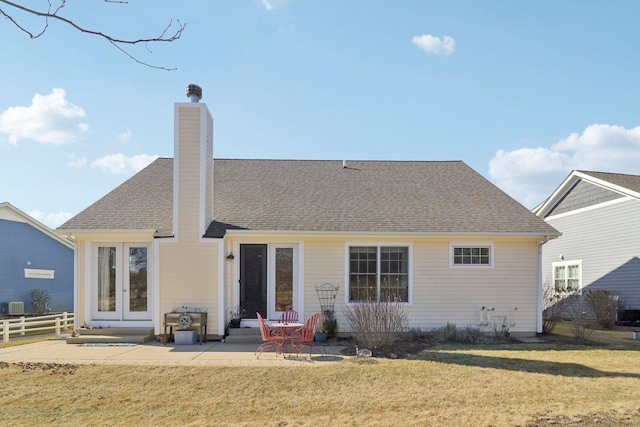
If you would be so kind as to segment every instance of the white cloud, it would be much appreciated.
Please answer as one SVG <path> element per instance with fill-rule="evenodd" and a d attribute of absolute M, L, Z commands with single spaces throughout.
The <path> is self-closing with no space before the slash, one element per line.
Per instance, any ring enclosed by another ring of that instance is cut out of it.
<path fill-rule="evenodd" d="M 31 139 L 37 142 L 47 144 L 62 144 L 71 142 L 77 139 L 88 130 L 89 124 L 77 122 L 86 116 L 84 110 L 67 101 L 64 89 L 54 88 L 51 94 L 43 95 L 36 93 L 32 100 L 31 106 L 21 106 L 11 107 L 0 114 L 0 133 L 8 134 L 8 141 L 13 144 L 17 144 L 20 139 Z"/>
<path fill-rule="evenodd" d="M 128 141 L 131 137 L 131 131 L 127 128 L 125 132 L 118 134 L 117 138 L 122 141 Z"/>
<path fill-rule="evenodd" d="M 572 133 L 549 148 L 524 148 L 512 151 L 498 150 L 489 165 L 489 176 L 498 186 L 527 207 L 532 208 L 549 196 L 572 170 L 585 170 L 620 173 L 640 174 L 640 127 L 629 129 L 619 126 L 595 124 L 587 127 L 582 134 Z"/>
<path fill-rule="evenodd" d="M 131 175 L 139 171 L 159 157 L 156 155 L 149 155 L 145 154 L 135 155 L 131 157 L 127 157 L 119 152 L 118 154 L 108 155 L 91 163 L 91 167 L 101 169 L 105 172 L 113 174 L 118 174 Z"/>
<path fill-rule="evenodd" d="M 62 212 L 56 213 L 46 214 L 40 211 L 30 211 L 32 212 L 27 212 L 27 214 L 42 223 L 53 229 L 61 225 L 75 215 L 67 212 Z"/>
<path fill-rule="evenodd" d="M 276 8 L 279 8 L 285 6 L 288 1 L 289 0 L 261 0 L 262 5 L 264 6 L 266 10 L 270 11 Z"/>
<path fill-rule="evenodd" d="M 450 55 L 454 52 L 455 44 L 455 40 L 449 36 L 444 36 L 441 38 L 426 34 L 428 35 L 412 36 L 412 42 L 420 48 L 430 54 L 443 55 Z"/>
<path fill-rule="evenodd" d="M 69 155 L 69 160 L 66 165 L 68 167 L 77 168 L 81 168 L 85 166 L 87 162 L 86 158 L 84 157 L 77 157 L 75 153 L 71 153 L 73 154 Z"/>

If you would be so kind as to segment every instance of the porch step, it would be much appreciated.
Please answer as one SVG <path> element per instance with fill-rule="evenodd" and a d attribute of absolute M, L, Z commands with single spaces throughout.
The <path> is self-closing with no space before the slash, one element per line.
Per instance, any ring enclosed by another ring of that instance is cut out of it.
<path fill-rule="evenodd" d="M 260 331 L 258 328 L 228 328 L 228 334 L 225 338 L 225 342 L 230 343 L 254 343 L 258 344 L 262 342 Z"/>
<path fill-rule="evenodd" d="M 83 329 L 82 328 L 75 331 L 76 336 L 66 338 L 66 344 L 99 343 L 145 343 L 155 340 L 154 328 L 105 328 Z"/>

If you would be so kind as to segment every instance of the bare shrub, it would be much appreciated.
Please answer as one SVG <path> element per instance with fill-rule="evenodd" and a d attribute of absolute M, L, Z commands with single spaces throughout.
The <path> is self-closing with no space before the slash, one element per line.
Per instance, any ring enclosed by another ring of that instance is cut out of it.
<path fill-rule="evenodd" d="M 612 292 L 608 290 L 587 290 L 586 295 L 586 300 L 587 304 L 594 313 L 597 323 L 604 328 L 610 329 L 615 325 L 616 306 L 616 301 L 614 300 L 614 296 Z"/>
<path fill-rule="evenodd" d="M 50 301 L 50 295 L 46 290 L 42 289 L 35 289 L 30 291 L 30 295 L 32 302 L 34 314 L 38 315 L 44 313 L 49 309 L 48 305 Z"/>
<path fill-rule="evenodd" d="M 566 306 L 565 304 L 568 321 L 568 326 L 574 338 L 580 341 L 586 341 L 593 332 L 593 329 L 591 328 L 587 318 L 587 313 L 582 309 L 582 305 L 579 302 L 579 295 L 570 295 L 565 300 Z"/>
<path fill-rule="evenodd" d="M 508 316 L 502 315 L 503 316 L 497 315 L 499 316 L 493 316 L 491 320 L 492 322 L 494 336 L 496 339 L 509 337 L 510 331 L 508 319 Z"/>
<path fill-rule="evenodd" d="M 348 305 L 343 308 L 343 312 L 352 332 L 353 332 L 356 343 L 361 347 L 373 350 L 382 346 L 391 344 L 405 332 L 407 328 L 408 318 L 403 304 L 388 300 L 386 301 L 374 301 L 359 303 Z"/>
<path fill-rule="evenodd" d="M 437 336 L 440 340 L 445 342 L 468 343 L 473 344 L 485 341 L 485 337 L 480 329 L 469 326 L 463 328 L 459 328 L 454 324 L 448 322 L 446 325 L 435 331 Z"/>
<path fill-rule="evenodd" d="M 548 280 L 545 280 L 543 287 L 543 317 L 542 334 L 551 334 L 554 330 L 558 323 L 566 313 L 570 299 L 567 299 L 567 295 L 564 295 L 556 291 L 554 287 L 550 284 Z"/>

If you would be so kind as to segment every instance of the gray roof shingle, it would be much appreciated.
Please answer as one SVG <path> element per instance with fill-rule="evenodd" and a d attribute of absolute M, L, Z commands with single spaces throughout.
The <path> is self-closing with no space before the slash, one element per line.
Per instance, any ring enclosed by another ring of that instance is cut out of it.
<path fill-rule="evenodd" d="M 636 175 L 613 173 L 600 172 L 588 171 L 581 170 L 577 171 L 594 177 L 628 189 L 635 192 L 640 193 L 640 176 Z"/>
<path fill-rule="evenodd" d="M 461 161 L 349 161 L 344 169 L 342 161 L 290 160 L 255 160 L 215 159 L 214 164 L 214 219 L 205 236 L 220 237 L 229 229 L 273 231 L 329 232 L 418 233 L 526 233 L 557 236 L 557 231 L 488 181 Z M 158 237 L 171 235 L 172 181 L 172 159 L 161 158 L 60 227 L 64 229 L 121 229 L 154 228 Z"/>
<path fill-rule="evenodd" d="M 86 230 L 156 230 L 155 236 L 160 237 L 172 235 L 173 174 L 173 159 L 167 158 L 159 158 L 109 193 L 62 225 L 57 229 Z"/>

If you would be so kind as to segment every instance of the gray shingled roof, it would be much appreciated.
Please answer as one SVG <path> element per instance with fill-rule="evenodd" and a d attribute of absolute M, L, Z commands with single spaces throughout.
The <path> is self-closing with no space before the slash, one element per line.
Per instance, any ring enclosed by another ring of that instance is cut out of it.
<path fill-rule="evenodd" d="M 148 166 L 112 191 L 62 225 L 57 229 L 84 230 L 156 230 L 156 236 L 160 237 L 172 235 L 173 173 L 173 159 L 167 158 L 159 158 Z"/>
<path fill-rule="evenodd" d="M 611 173 L 588 171 L 580 170 L 580 172 L 611 183 L 628 189 L 632 191 L 640 193 L 640 176 L 636 175 L 621 174 L 615 173 Z"/>
<path fill-rule="evenodd" d="M 341 161 L 256 160 L 215 159 L 214 164 L 214 221 L 206 232 L 206 237 L 221 237 L 229 229 L 272 231 L 308 231 L 428 233 L 528 233 L 557 236 L 557 231 L 489 182 L 463 162 L 349 161 L 344 169 Z M 153 228 L 158 230 L 157 236 L 170 235 L 171 217 L 172 159 L 161 158 L 157 160 L 144 170 L 59 228 L 73 229 L 120 229 Z"/>

